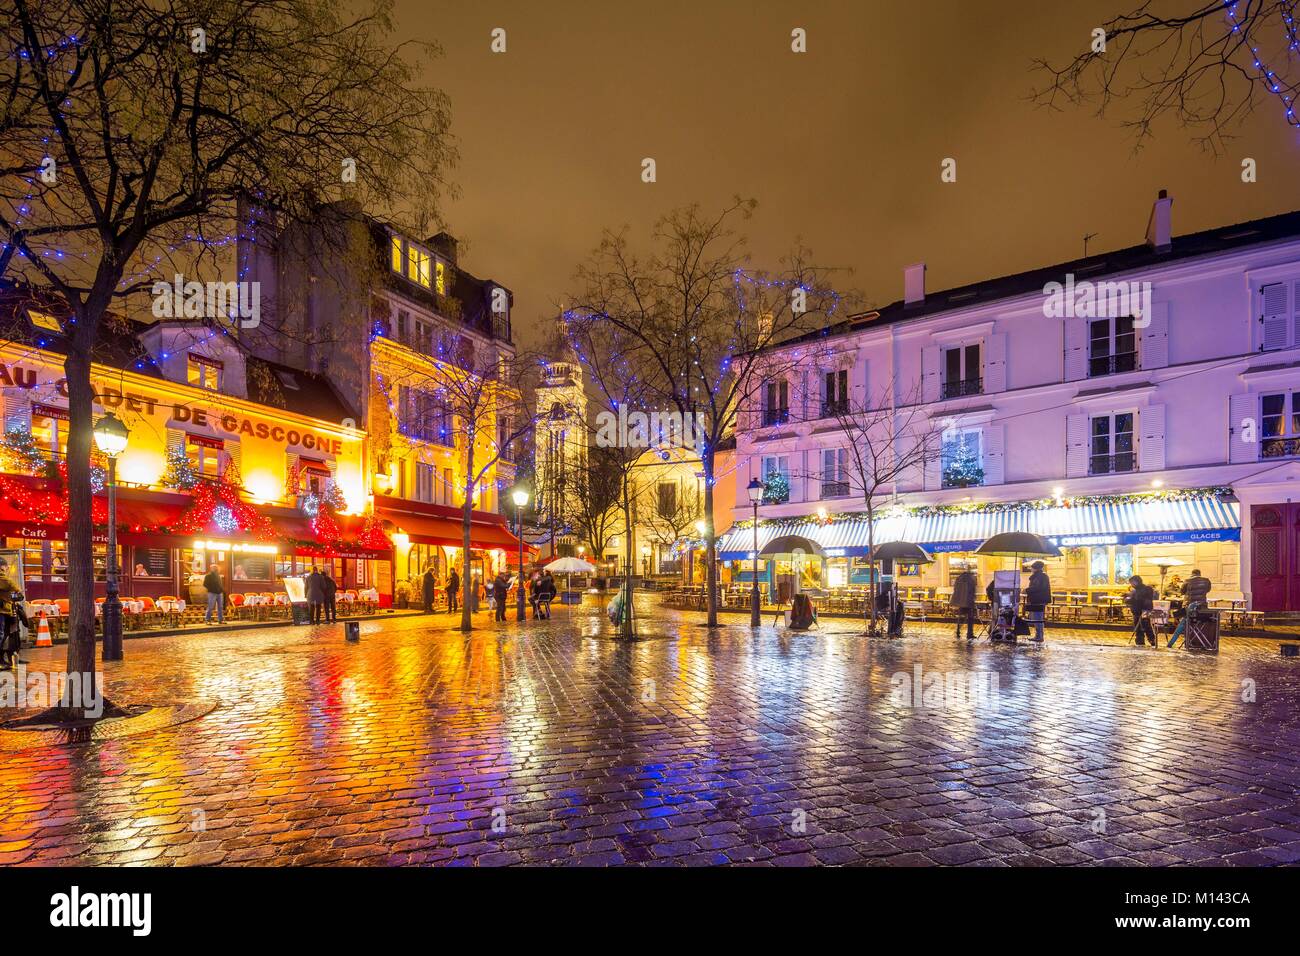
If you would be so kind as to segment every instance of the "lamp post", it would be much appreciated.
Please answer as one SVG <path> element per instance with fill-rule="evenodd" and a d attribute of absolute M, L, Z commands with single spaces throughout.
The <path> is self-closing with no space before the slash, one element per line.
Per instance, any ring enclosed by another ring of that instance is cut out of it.
<path fill-rule="evenodd" d="M 517 486 L 511 493 L 512 500 L 516 507 L 517 531 L 519 540 L 517 598 L 517 621 L 526 621 L 523 570 L 524 564 L 524 545 L 522 535 L 522 509 L 527 503 L 529 499 L 529 494 L 527 490 Z"/>
<path fill-rule="evenodd" d="M 757 478 L 753 478 L 748 486 L 748 493 L 753 509 L 753 544 L 754 552 L 751 603 L 751 627 L 759 627 L 761 622 L 760 607 L 760 595 L 758 579 L 759 548 L 758 543 L 758 506 L 762 499 L 765 488 L 763 483 Z"/>
<path fill-rule="evenodd" d="M 102 658 L 105 662 L 123 659 L 121 609 L 119 596 L 116 530 L 116 459 L 126 447 L 129 435 L 128 427 L 111 412 L 107 412 L 94 427 L 93 432 L 97 447 L 108 459 L 108 471 L 107 484 L 109 505 L 106 580 L 106 594 L 103 610 L 103 635 Z"/>

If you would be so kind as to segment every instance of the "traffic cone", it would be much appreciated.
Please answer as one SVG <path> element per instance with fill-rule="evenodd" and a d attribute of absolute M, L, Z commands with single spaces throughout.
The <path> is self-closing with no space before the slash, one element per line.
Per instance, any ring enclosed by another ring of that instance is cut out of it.
<path fill-rule="evenodd" d="M 52 639 L 49 624 L 45 612 L 41 611 L 39 617 L 35 647 L 48 647 L 52 646 Z"/>

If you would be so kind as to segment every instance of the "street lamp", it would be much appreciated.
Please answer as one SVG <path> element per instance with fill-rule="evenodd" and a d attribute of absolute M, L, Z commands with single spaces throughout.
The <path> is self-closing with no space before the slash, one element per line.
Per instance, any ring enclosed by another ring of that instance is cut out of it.
<path fill-rule="evenodd" d="M 760 607 L 760 596 L 758 578 L 759 547 L 758 542 L 758 507 L 764 495 L 765 485 L 757 478 L 753 478 L 748 486 L 748 493 L 753 509 L 753 547 L 754 551 L 751 605 L 751 627 L 757 627 L 761 624 Z"/>
<path fill-rule="evenodd" d="M 107 481 L 109 505 L 106 580 L 106 594 L 103 610 L 103 635 L 102 658 L 105 662 L 123 659 L 121 608 L 119 596 L 116 527 L 116 459 L 126 448 L 129 435 L 128 427 L 111 412 L 107 412 L 95 426 L 93 432 L 96 446 L 108 459 L 108 474 Z"/>
<path fill-rule="evenodd" d="M 517 597 L 517 621 L 526 621 L 524 587 L 524 544 L 522 534 L 522 509 L 527 503 L 529 499 L 529 494 L 527 490 L 521 487 L 516 487 L 511 494 L 512 500 L 516 507 L 517 531 L 519 539 Z"/>

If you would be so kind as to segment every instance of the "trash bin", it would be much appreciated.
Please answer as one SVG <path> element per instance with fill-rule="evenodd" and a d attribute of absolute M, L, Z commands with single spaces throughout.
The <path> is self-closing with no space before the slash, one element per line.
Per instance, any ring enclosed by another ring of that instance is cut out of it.
<path fill-rule="evenodd" d="M 345 637 L 348 642 L 359 642 L 360 638 L 360 621 L 349 621 L 345 623 Z"/>
<path fill-rule="evenodd" d="M 295 625 L 305 625 L 310 623 L 310 616 L 309 605 L 304 602 L 295 602 L 291 604 L 292 623 Z"/>
<path fill-rule="evenodd" d="M 1202 609 L 1191 615 L 1188 620 L 1185 635 L 1184 646 L 1187 650 L 1218 653 L 1220 634 L 1220 613 L 1216 610 Z"/>

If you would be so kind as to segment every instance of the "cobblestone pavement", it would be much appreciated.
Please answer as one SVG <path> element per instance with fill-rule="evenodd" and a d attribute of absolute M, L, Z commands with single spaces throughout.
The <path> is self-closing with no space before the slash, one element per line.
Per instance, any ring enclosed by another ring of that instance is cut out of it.
<path fill-rule="evenodd" d="M 1206 864 L 1257 865 L 1300 862 L 1300 661 L 1280 658 L 1276 641 L 1228 640 L 1217 658 L 1127 645 L 1116 634 L 1054 630 L 1045 647 L 968 645 L 940 624 L 916 626 L 905 640 L 866 640 L 853 621 L 828 621 L 820 632 L 751 631 L 734 615 L 711 634 L 696 614 L 655 611 L 642 622 L 649 639 L 621 644 L 594 608 L 537 625 L 493 625 L 486 614 L 469 637 L 451 630 L 446 617 L 367 621 L 359 645 L 346 644 L 337 626 L 129 640 L 126 660 L 105 671 L 109 694 L 120 703 L 218 703 L 212 712 L 177 726 L 82 744 L 34 747 L 0 754 L 0 864 L 726 864 Z M 62 663 L 58 649 L 27 652 L 33 669 Z"/>

